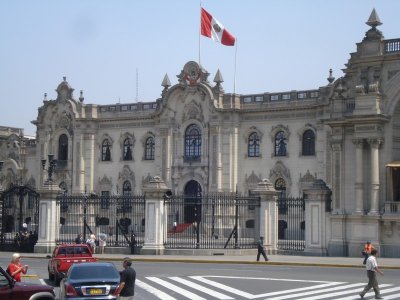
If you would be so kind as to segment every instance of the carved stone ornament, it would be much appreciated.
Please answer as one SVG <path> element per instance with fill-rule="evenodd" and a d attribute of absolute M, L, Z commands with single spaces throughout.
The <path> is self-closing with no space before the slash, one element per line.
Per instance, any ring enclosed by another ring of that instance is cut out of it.
<path fill-rule="evenodd" d="M 207 78 L 209 74 L 209 73 L 204 70 L 198 63 L 193 61 L 189 61 L 189 62 L 185 64 L 184 68 L 178 76 L 179 80 L 180 83 L 185 85 L 192 86 L 196 85 L 201 82 L 207 82 Z"/>
<path fill-rule="evenodd" d="M 194 119 L 200 121 L 201 123 L 204 119 L 202 108 L 202 107 L 195 102 L 196 101 L 192 101 L 187 105 L 185 106 L 183 115 L 182 116 L 182 123 L 183 123 L 188 120 L 192 120 Z"/>

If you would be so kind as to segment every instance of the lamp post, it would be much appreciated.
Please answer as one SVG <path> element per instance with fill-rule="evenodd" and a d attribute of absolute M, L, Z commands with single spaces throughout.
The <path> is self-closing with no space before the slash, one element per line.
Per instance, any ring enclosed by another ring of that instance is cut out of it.
<path fill-rule="evenodd" d="M 44 159 L 41 160 L 43 170 L 47 170 L 48 174 L 48 178 L 47 178 L 46 182 L 51 182 L 53 181 L 52 176 L 56 166 L 57 162 L 58 161 L 54 158 L 54 154 L 48 154 L 48 160 Z M 46 163 L 48 163 L 48 165 L 47 169 L 45 169 Z"/>

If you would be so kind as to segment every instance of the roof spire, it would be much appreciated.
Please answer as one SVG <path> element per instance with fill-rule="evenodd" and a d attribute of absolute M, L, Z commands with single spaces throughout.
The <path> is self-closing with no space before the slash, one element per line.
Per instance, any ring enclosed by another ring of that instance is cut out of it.
<path fill-rule="evenodd" d="M 377 15 L 376 11 L 374 7 L 369 18 L 366 24 L 374 28 L 378 26 L 382 25 L 382 23 L 379 18 L 378 13 Z"/>

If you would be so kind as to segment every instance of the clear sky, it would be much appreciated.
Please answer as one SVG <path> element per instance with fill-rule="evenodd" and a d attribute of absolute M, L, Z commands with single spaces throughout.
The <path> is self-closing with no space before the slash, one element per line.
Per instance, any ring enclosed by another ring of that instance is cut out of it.
<path fill-rule="evenodd" d="M 177 77 L 185 63 L 191 60 L 198 61 L 199 51 L 200 1 L 187 0 L 26 0 L 1 0 L 0 5 L 0 126 L 22 127 L 26 134 L 34 134 L 36 129 L 30 122 L 37 118 L 37 110 L 42 104 L 44 92 L 48 92 L 48 99 L 56 99 L 55 89 L 65 75 L 70 85 L 75 89 L 74 96 L 78 99 L 80 89 L 84 91 L 85 103 L 107 104 L 155 101 L 161 94 L 163 77 L 167 73 L 173 85 L 177 83 Z M 330 67 L 335 78 L 343 76 L 342 69 L 369 28 L 365 23 L 374 7 L 383 24 L 379 28 L 387 39 L 400 38 L 399 14 L 400 8 L 399 0 L 225 0 L 204 0 L 201 5 L 223 24 L 229 32 L 237 38 L 236 81 L 236 93 L 245 94 L 310 89 L 326 85 Z M 227 93 L 234 92 L 235 47 L 224 46 L 204 37 L 200 37 L 200 58 L 202 66 L 209 72 L 211 82 L 219 68 L 225 81 L 223 85 Z"/>

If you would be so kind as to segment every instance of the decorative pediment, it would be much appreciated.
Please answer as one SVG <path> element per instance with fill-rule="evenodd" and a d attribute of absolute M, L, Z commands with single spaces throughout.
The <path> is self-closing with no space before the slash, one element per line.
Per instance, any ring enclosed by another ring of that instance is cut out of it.
<path fill-rule="evenodd" d="M 188 120 L 197 120 L 201 122 L 204 120 L 203 111 L 201 105 L 197 104 L 193 99 L 189 104 L 185 105 L 184 110 L 182 117 L 182 123 L 183 123 Z"/>
<path fill-rule="evenodd" d="M 252 170 L 252 173 L 248 177 L 246 173 L 245 180 L 245 184 L 248 190 L 249 189 L 255 189 L 257 186 L 262 180 L 261 174 L 260 173 L 258 177 Z"/>
<path fill-rule="evenodd" d="M 134 191 L 136 186 L 135 182 L 135 178 L 134 174 L 128 165 L 124 165 L 122 171 L 119 173 L 118 180 L 119 185 L 122 186 L 125 181 L 129 181 L 132 185 L 132 191 Z"/>
<path fill-rule="evenodd" d="M 208 79 L 209 73 L 198 64 L 197 62 L 193 61 L 188 61 L 190 62 L 186 63 L 183 69 L 179 75 L 177 75 L 180 84 L 186 86 L 193 86 L 198 84 L 201 82 L 208 82 Z"/>
<path fill-rule="evenodd" d="M 64 100 L 64 101 L 69 99 L 73 100 L 73 92 L 74 90 L 69 84 L 66 80 L 66 78 L 64 75 L 63 80 L 58 86 L 56 90 L 57 94 L 57 100 Z"/>
<path fill-rule="evenodd" d="M 105 175 L 104 174 L 103 178 L 99 178 L 99 182 L 100 190 L 106 190 L 110 191 L 112 188 L 112 182 L 111 178 L 110 178 Z"/>
<path fill-rule="evenodd" d="M 269 177 L 271 182 L 274 183 L 278 178 L 282 178 L 286 181 L 287 185 L 287 186 L 291 185 L 291 179 L 290 170 L 286 167 L 282 161 L 277 161 L 274 167 L 271 169 Z"/>

